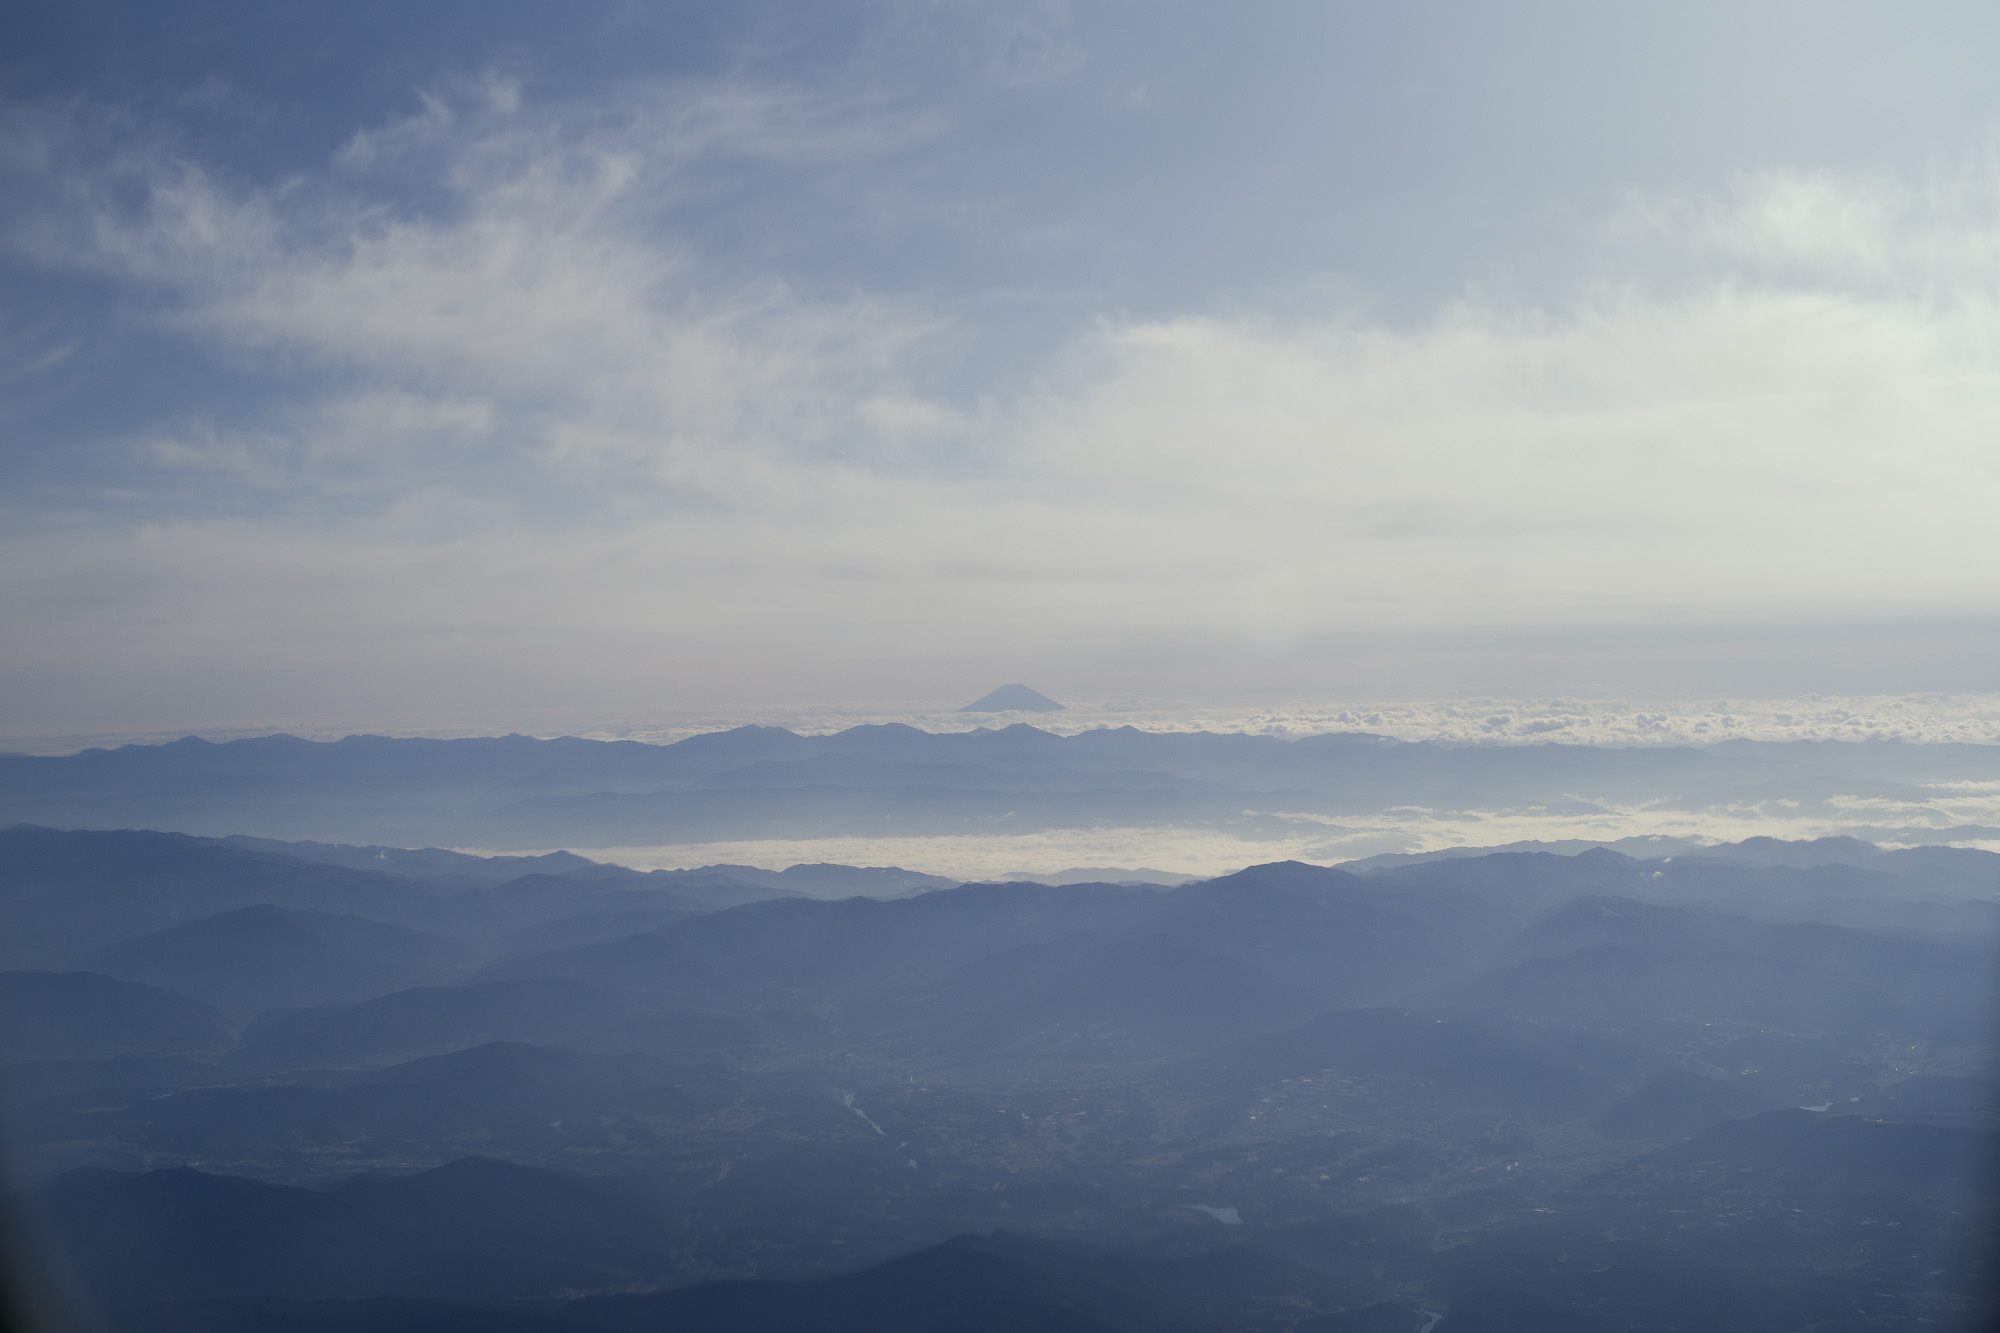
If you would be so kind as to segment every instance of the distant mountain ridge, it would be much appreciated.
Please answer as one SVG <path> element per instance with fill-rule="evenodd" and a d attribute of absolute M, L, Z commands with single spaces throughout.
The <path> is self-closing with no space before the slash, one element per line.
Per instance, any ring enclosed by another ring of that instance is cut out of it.
<path fill-rule="evenodd" d="M 936 734 L 901 725 L 862 726 L 822 737 L 757 726 L 697 735 L 669 745 L 517 736 L 441 741 L 360 736 L 324 743 L 277 736 L 215 744 L 194 739 L 53 757 L 0 756 L 0 819 L 61 827 L 150 828 L 351 845 L 344 866 L 434 877 L 445 872 L 434 851 L 440 844 L 510 851 L 853 836 L 976 834 L 1174 826 L 1219 830 L 1238 838 L 1321 836 L 1342 817 L 1415 807 L 1441 812 L 1533 807 L 1550 815 L 1604 815 L 1609 792 L 1621 803 L 1696 809 L 1753 799 L 1791 802 L 1796 818 L 1821 816 L 1867 838 L 1867 804 L 1930 802 L 1936 781 L 2000 781 L 2000 746 L 1875 743 L 1719 744 L 1713 747 L 1451 746 L 1355 733 L 1297 737 L 1096 729 L 1065 736 L 1019 724 Z M 1922 830 L 1925 841 L 2000 838 L 2000 831 L 1970 825 Z M 1693 849 L 1633 844 L 1620 849 L 1642 856 Z"/>

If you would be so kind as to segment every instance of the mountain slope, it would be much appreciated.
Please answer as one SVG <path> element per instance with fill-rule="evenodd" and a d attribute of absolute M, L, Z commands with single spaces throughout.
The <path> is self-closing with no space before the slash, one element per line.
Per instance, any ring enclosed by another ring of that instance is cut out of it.
<path fill-rule="evenodd" d="M 90 961 L 107 974 L 181 991 L 241 1021 L 269 1009 L 359 1000 L 391 991 L 446 980 L 472 963 L 472 950 L 453 939 L 348 915 L 262 904 L 236 909 L 100 948 Z"/>
<path fill-rule="evenodd" d="M 35 1060 L 90 1060 L 133 1055 L 174 1055 L 218 1051 L 230 1043 L 231 1036 L 219 1014 L 191 999 L 162 989 L 86 972 L 28 971 L 0 972 L 0 1062 L 12 1063 Z"/>

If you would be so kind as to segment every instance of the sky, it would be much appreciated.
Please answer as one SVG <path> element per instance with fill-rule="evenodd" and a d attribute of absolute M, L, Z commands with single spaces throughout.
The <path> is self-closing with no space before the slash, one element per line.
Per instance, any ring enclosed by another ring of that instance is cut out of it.
<path fill-rule="evenodd" d="M 1018 679 L 1058 698 L 1222 700 L 2000 693 L 2000 13 L 1989 4 L 887 3 L 268 3 L 15 0 L 0 12 L 0 738 L 380 720 L 488 727 L 767 709 L 779 701 L 951 701 Z"/>

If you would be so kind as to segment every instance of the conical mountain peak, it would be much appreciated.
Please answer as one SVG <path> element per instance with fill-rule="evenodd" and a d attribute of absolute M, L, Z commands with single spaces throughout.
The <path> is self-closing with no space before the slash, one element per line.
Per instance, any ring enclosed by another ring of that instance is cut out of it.
<path fill-rule="evenodd" d="M 1023 684 L 1015 683 L 1001 686 L 978 700 L 961 708 L 959 712 L 1011 712 L 1015 711 L 1044 712 L 1061 711 L 1065 706 Z"/>

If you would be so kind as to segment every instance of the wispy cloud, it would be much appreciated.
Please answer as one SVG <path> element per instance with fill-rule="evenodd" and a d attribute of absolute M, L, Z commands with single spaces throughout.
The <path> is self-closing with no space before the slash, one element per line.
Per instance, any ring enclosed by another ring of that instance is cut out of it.
<path fill-rule="evenodd" d="M 487 81 L 454 98 L 426 97 L 422 113 L 355 137 L 320 178 L 238 189 L 159 144 L 83 168 L 46 141 L 14 153 L 61 182 L 79 224 L 37 236 L 45 256 L 151 283 L 167 295 L 164 320 L 251 365 L 317 372 L 320 382 L 273 418 L 201 421 L 185 439 L 155 441 L 154 457 L 314 485 L 320 460 L 351 484 L 357 455 L 355 424 L 373 419 L 383 430 L 374 452 L 384 490 L 435 481 L 478 486 L 482 467 L 519 489 L 521 465 L 627 493 L 632 486 L 731 501 L 751 499 L 771 460 L 851 452 L 874 433 L 856 428 L 896 399 L 898 366 L 936 320 L 863 293 L 813 300 L 771 275 L 731 282 L 706 273 L 670 226 L 694 166 L 718 158 L 823 159 L 873 151 L 921 127 L 886 125 L 866 112 L 758 89 L 705 86 L 634 100 L 616 109 L 524 109 L 515 85 Z"/>
<path fill-rule="evenodd" d="M 1760 285 L 1826 286 L 1884 292 L 1951 305 L 1972 296 L 1989 301 L 2000 291 L 2000 146 L 1978 159 L 1913 183 L 1885 173 L 1856 177 L 1823 172 L 1773 170 L 1739 175 L 1728 192 L 1704 198 L 1634 198 L 1609 230 L 1621 239 L 1651 251 L 1658 246 L 1710 275 Z"/>

